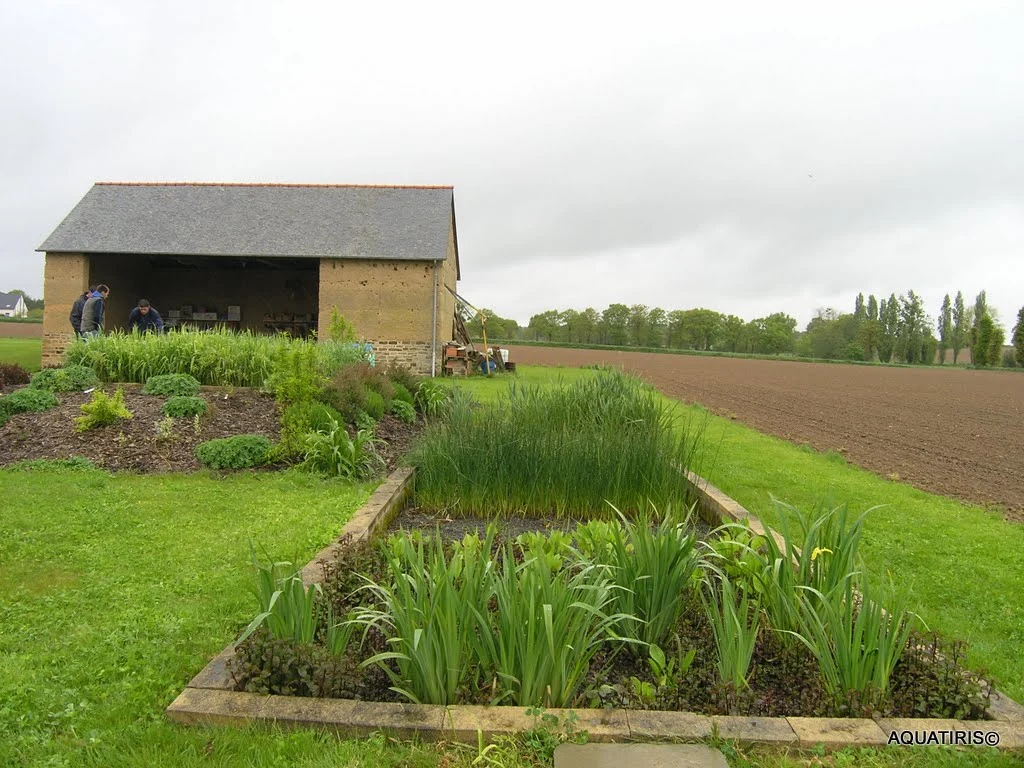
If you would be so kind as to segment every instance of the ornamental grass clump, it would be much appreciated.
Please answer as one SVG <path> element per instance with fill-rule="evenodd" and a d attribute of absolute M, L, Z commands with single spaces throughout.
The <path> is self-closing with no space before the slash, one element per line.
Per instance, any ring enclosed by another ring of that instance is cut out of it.
<path fill-rule="evenodd" d="M 417 469 L 417 501 L 426 507 L 482 516 L 543 515 L 584 518 L 613 515 L 609 503 L 631 516 L 652 503 L 659 508 L 678 507 L 686 504 L 686 484 L 679 473 L 693 462 L 700 432 L 691 425 L 677 426 L 673 409 L 652 389 L 636 378 L 613 372 L 604 372 L 570 385 L 553 388 L 513 385 L 490 407 L 463 406 L 456 400 L 447 410 L 447 417 L 426 430 L 411 458 Z"/>
<path fill-rule="evenodd" d="M 711 568 L 707 578 L 702 582 L 701 599 L 713 633 L 717 654 L 717 666 L 719 681 L 738 692 L 748 687 L 751 664 L 759 630 L 759 606 L 747 591 L 738 593 L 731 581 L 723 574 Z"/>
<path fill-rule="evenodd" d="M 115 331 L 93 339 L 74 341 L 65 352 L 66 362 L 90 367 L 103 381 L 143 383 L 152 376 L 167 374 L 189 374 L 205 385 L 262 387 L 278 367 L 283 351 L 298 348 L 314 350 L 311 356 L 322 376 L 331 376 L 344 365 L 363 360 L 366 354 L 362 346 L 328 341 L 319 344 L 314 340 L 295 339 L 283 334 L 271 336 L 257 334 L 250 331 L 236 332 L 227 329 L 197 330 L 185 327 L 165 334 L 143 334 Z"/>
<path fill-rule="evenodd" d="M 378 448 L 379 441 L 375 438 L 372 431 L 359 430 L 354 437 L 350 437 L 344 425 L 331 417 L 328 425 L 324 430 L 311 433 L 306 436 L 305 454 L 301 467 L 306 470 L 334 477 L 363 480 L 371 478 L 380 472 L 385 468 L 385 463 L 379 453 Z"/>
<path fill-rule="evenodd" d="M 809 514 L 774 499 L 779 521 L 779 532 L 783 540 L 781 547 L 773 536 L 760 537 L 757 555 L 760 566 L 754 580 L 770 627 L 779 633 L 779 639 L 785 644 L 791 643 L 803 625 L 800 609 L 802 603 L 815 600 L 819 594 L 824 600 L 838 590 L 843 590 L 863 569 L 859 556 L 859 547 L 867 511 L 853 519 L 844 505 L 830 509 L 820 506 Z"/>
<path fill-rule="evenodd" d="M 256 575 L 254 589 L 261 611 L 248 626 L 236 642 L 237 646 L 261 626 L 265 625 L 273 638 L 294 643 L 312 643 L 315 637 L 319 626 L 319 615 L 317 609 L 317 599 L 321 594 L 320 584 L 313 584 L 306 588 L 302 581 L 300 573 L 289 561 L 260 562 L 251 547 L 251 556 Z"/>

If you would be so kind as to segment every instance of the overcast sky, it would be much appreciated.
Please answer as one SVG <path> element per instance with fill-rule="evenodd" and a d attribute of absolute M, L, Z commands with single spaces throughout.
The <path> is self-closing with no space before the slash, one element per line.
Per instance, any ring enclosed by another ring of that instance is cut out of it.
<path fill-rule="evenodd" d="M 1010 328 L 1024 297 L 1024 3 L 945 0 L 846 3 L 510 3 L 394 3 L 209 1 L 33 2 L 0 4 L 0 211 L 0 288 L 42 293 L 42 255 L 33 252 L 96 180 L 454 184 L 465 298 L 523 322 L 546 308 L 603 308 L 615 300 L 673 309 L 703 306 L 751 318 L 785 310 L 805 324 L 818 306 L 851 310 L 856 293 L 921 292 L 933 317 L 944 293 L 962 289 L 970 302 L 982 287 Z"/>

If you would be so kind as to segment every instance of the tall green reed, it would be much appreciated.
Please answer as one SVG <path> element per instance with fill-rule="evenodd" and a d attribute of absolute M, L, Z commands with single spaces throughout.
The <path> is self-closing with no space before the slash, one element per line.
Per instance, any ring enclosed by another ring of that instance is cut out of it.
<path fill-rule="evenodd" d="M 485 542 L 469 537 L 454 548 L 453 554 L 448 558 L 440 534 L 425 539 L 401 535 L 392 536 L 388 541 L 388 580 L 381 583 L 369 582 L 367 587 L 381 607 L 360 610 L 358 620 L 365 625 L 375 627 L 384 634 L 391 649 L 375 655 L 362 663 L 379 665 L 391 678 L 393 691 L 415 703 L 447 704 L 456 702 L 460 691 L 472 682 L 479 684 L 482 658 L 486 663 L 488 652 L 481 644 L 486 635 L 479 629 L 487 624 L 483 613 L 493 593 L 494 573 L 489 554 L 495 532 L 492 527 Z"/>
<path fill-rule="evenodd" d="M 577 564 L 555 570 L 551 559 L 537 551 L 518 566 L 510 543 L 505 550 L 495 585 L 496 607 L 490 646 L 494 670 L 510 703 L 523 706 L 562 707 L 571 704 L 581 687 L 595 655 L 609 637 L 614 625 L 628 618 L 608 611 L 613 605 L 613 585 L 606 567 L 593 564 Z"/>
<path fill-rule="evenodd" d="M 692 464 L 701 434 L 700 424 L 677 425 L 675 411 L 652 389 L 636 378 L 613 372 L 603 372 L 565 387 L 544 388 L 512 384 L 496 403 L 485 408 L 454 404 L 445 420 L 429 427 L 411 458 L 417 469 L 417 499 L 422 505 L 458 513 L 497 516 L 553 514 L 560 517 L 613 516 L 605 501 L 632 515 L 652 503 L 660 508 L 685 504 L 688 494 L 678 469 Z"/>
<path fill-rule="evenodd" d="M 680 515 L 669 509 L 661 516 L 644 511 L 633 521 L 616 509 L 621 524 L 609 524 L 607 531 L 607 544 L 603 546 L 586 545 L 596 550 L 592 557 L 597 562 L 607 565 L 614 585 L 612 604 L 615 612 L 622 617 L 615 628 L 619 635 L 640 640 L 643 644 L 630 644 L 626 646 L 636 655 L 647 656 L 645 644 L 665 647 L 685 605 L 684 597 L 697 586 L 699 560 L 695 536 L 688 523 L 689 515 Z"/>
<path fill-rule="evenodd" d="M 251 548 L 255 577 L 253 589 L 262 611 L 256 616 L 235 643 L 239 644 L 264 624 L 273 638 L 298 643 L 312 643 L 319 627 L 318 600 L 322 590 L 317 583 L 305 588 L 300 573 L 289 561 L 273 561 L 263 562 L 257 559 L 255 550 Z"/>
<path fill-rule="evenodd" d="M 916 617 L 908 610 L 906 601 L 898 595 L 890 583 L 886 589 L 880 589 L 862 577 L 856 587 L 853 579 L 848 579 L 842 587 L 826 594 L 812 587 L 804 587 L 805 598 L 800 603 L 801 632 L 795 635 L 815 655 L 825 688 L 840 705 L 847 705 L 862 709 L 878 705 L 889 691 L 892 672 L 906 648 Z"/>
<path fill-rule="evenodd" d="M 758 602 L 747 592 L 737 592 L 729 578 L 712 566 L 701 590 L 701 597 L 713 634 L 717 651 L 717 667 L 720 681 L 731 686 L 736 692 L 747 687 L 753 654 L 760 628 Z"/>

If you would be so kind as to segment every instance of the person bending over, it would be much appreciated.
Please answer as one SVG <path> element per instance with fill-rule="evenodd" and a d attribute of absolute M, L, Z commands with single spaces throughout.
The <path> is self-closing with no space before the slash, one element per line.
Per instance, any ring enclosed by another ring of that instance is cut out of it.
<path fill-rule="evenodd" d="M 161 334 L 164 330 L 164 324 L 158 311 L 150 305 L 147 299 L 141 299 L 138 303 L 138 307 L 133 308 L 130 314 L 128 322 L 128 331 L 131 332 L 137 329 L 141 333 L 153 332 Z"/>

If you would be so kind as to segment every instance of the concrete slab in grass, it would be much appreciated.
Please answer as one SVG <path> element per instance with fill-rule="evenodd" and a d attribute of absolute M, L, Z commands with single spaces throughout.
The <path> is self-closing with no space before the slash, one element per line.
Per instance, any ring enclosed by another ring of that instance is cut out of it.
<path fill-rule="evenodd" d="M 885 745 L 888 741 L 888 736 L 875 721 L 869 719 L 849 718 L 818 718 L 788 717 L 788 722 L 798 737 L 801 746 L 813 746 L 821 743 L 828 747 L 838 747 L 850 745 Z"/>
<path fill-rule="evenodd" d="M 717 731 L 717 735 L 724 739 L 745 742 L 790 744 L 798 742 L 798 736 L 786 718 L 768 718 L 733 716 L 711 716 L 712 728 Z"/>
<path fill-rule="evenodd" d="M 259 719 L 267 697 L 261 694 L 193 688 L 186 688 L 171 704 L 166 710 L 168 718 L 174 722 L 185 725 L 245 725 Z"/>
<path fill-rule="evenodd" d="M 693 741 L 711 737 L 712 727 L 710 718 L 692 713 L 684 712 L 631 710 L 626 713 L 632 740 L 646 740 L 669 739 Z"/>
<path fill-rule="evenodd" d="M 729 768 L 723 753 L 706 746 L 663 744 L 589 744 L 563 744 L 556 748 L 554 755 L 554 768 Z"/>

